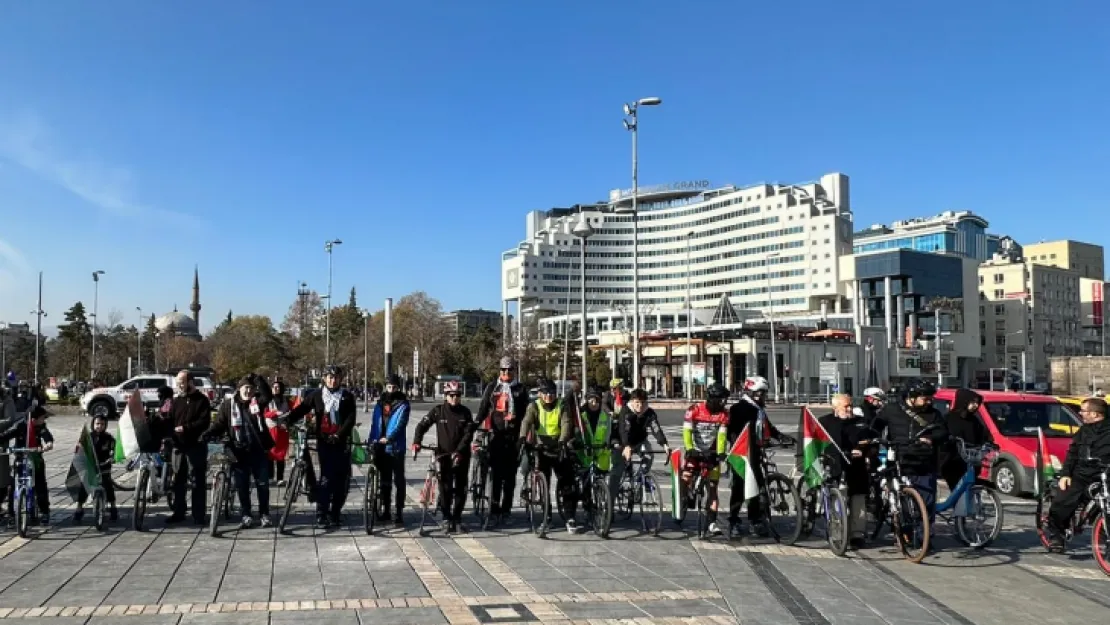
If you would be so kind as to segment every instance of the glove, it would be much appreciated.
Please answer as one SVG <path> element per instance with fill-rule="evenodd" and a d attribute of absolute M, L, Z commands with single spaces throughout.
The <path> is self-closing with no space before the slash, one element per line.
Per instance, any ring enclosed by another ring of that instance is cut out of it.
<path fill-rule="evenodd" d="M 330 444 L 337 444 L 341 441 L 340 440 L 337 434 L 332 434 L 327 436 L 327 442 Z"/>
<path fill-rule="evenodd" d="M 460 466 L 462 459 L 462 455 L 459 453 L 453 453 L 452 456 L 452 466 L 456 467 Z"/>
<path fill-rule="evenodd" d="M 779 439 L 780 443 L 784 446 L 796 446 L 797 442 L 796 439 L 788 435 L 780 434 Z"/>
<path fill-rule="evenodd" d="M 705 459 L 707 463 L 712 465 L 719 464 L 721 460 L 719 454 L 711 452 L 705 455 Z"/>

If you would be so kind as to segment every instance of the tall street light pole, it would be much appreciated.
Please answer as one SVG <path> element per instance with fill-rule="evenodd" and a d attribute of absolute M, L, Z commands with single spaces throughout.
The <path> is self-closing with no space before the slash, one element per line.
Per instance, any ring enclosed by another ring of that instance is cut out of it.
<path fill-rule="evenodd" d="M 143 326 L 143 313 L 141 307 L 135 307 L 138 314 L 139 322 L 137 326 L 137 344 L 136 375 L 141 374 L 142 369 L 141 366 L 141 355 Z"/>
<path fill-rule="evenodd" d="M 7 322 L 0 321 L 0 376 L 6 376 L 7 372 L 6 359 L 6 348 L 5 341 L 7 332 L 10 326 Z M 0 380 L 0 384 L 4 384 L 2 380 Z"/>
<path fill-rule="evenodd" d="M 342 244 L 342 240 L 334 239 L 325 242 L 325 249 L 328 255 L 328 300 L 326 316 L 326 335 L 325 358 L 325 366 L 329 366 L 331 362 L 330 339 L 330 315 L 332 307 L 332 287 L 333 265 L 333 250 L 334 246 Z"/>
<path fill-rule="evenodd" d="M 659 106 L 663 101 L 657 97 L 647 97 L 624 105 L 624 112 L 626 117 L 623 122 L 626 129 L 632 133 L 632 188 L 631 215 L 633 235 L 633 388 L 640 388 L 640 312 L 638 285 L 639 274 L 638 269 L 638 107 L 643 106 Z"/>
<path fill-rule="evenodd" d="M 37 308 L 33 313 L 37 317 L 36 328 L 35 361 L 34 364 L 34 383 L 39 384 L 41 346 L 42 342 L 41 327 L 42 317 L 47 315 L 42 309 L 42 296 L 43 274 L 40 270 L 38 278 L 38 293 Z"/>
<path fill-rule="evenodd" d="M 776 405 L 780 401 L 777 366 L 777 361 L 776 342 L 774 320 L 773 297 L 771 278 L 772 273 L 770 268 L 773 260 L 780 257 L 780 253 L 776 252 L 767 255 L 766 260 L 766 274 L 768 297 L 768 315 L 770 327 L 770 343 L 771 347 L 770 362 L 771 383 L 773 391 L 773 400 Z"/>
<path fill-rule="evenodd" d="M 580 212 L 580 218 L 573 230 L 573 234 L 581 240 L 580 267 L 581 323 L 582 372 L 581 391 L 584 397 L 588 389 L 587 385 L 588 377 L 588 349 L 587 326 L 586 283 L 586 247 L 588 238 L 593 235 L 594 231 L 585 215 Z"/>
<path fill-rule="evenodd" d="M 692 327 L 693 323 L 692 310 L 691 283 L 691 241 L 694 231 L 686 232 L 686 289 L 687 319 L 686 330 L 687 338 L 686 353 L 687 359 L 686 370 L 684 376 L 686 391 L 686 400 L 693 401 L 692 355 Z"/>
<path fill-rule="evenodd" d="M 96 349 L 97 345 L 98 325 L 98 295 L 99 277 L 106 272 L 102 270 L 97 270 L 91 273 L 94 283 L 94 298 L 92 334 L 92 343 L 90 363 L 90 380 L 96 380 L 97 360 L 97 354 Z"/>
<path fill-rule="evenodd" d="M 368 374 L 369 370 L 369 323 L 371 315 L 369 310 L 363 309 L 364 321 L 364 384 L 363 388 L 364 400 L 364 408 L 365 412 L 370 412 L 369 385 L 368 387 L 369 378 Z"/>

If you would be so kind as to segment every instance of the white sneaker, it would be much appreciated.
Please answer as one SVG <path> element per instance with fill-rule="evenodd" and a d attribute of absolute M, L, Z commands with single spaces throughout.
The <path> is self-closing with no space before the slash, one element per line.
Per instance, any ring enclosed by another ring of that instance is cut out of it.
<path fill-rule="evenodd" d="M 248 529 L 252 527 L 253 523 L 253 519 L 249 516 L 243 516 L 240 526 L 240 529 Z"/>
<path fill-rule="evenodd" d="M 573 534 L 577 534 L 577 527 L 575 521 L 571 520 L 566 522 L 566 528 L 568 533 Z"/>
<path fill-rule="evenodd" d="M 720 528 L 716 522 L 711 522 L 708 528 L 709 533 L 716 535 L 723 534 Z"/>
<path fill-rule="evenodd" d="M 267 528 L 272 527 L 273 523 L 269 515 L 262 515 L 260 518 L 260 526 L 263 528 Z"/>

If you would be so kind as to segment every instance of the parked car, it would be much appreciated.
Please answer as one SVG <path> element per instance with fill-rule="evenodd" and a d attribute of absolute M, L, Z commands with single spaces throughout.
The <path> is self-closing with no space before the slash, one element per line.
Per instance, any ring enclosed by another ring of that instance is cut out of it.
<path fill-rule="evenodd" d="M 1050 457 L 1045 459 L 1059 471 L 1073 436 L 1081 422 L 1077 414 L 1071 407 L 1052 396 L 998 391 L 976 391 L 985 398 L 978 415 L 1000 448 L 992 468 L 984 467 L 980 478 L 993 482 L 998 491 L 1004 494 L 1016 496 L 1032 492 L 1038 443 L 1038 431 L 1043 429 Z M 940 389 L 934 400 L 934 405 L 943 414 L 947 414 L 955 395 L 954 389 Z"/>
<path fill-rule="evenodd" d="M 91 416 L 101 415 L 109 419 L 116 418 L 124 409 L 131 393 L 139 391 L 145 408 L 158 408 L 157 390 L 163 386 L 174 387 L 174 376 L 161 374 L 149 374 L 136 376 L 115 387 L 103 387 L 95 388 L 83 394 L 80 400 L 80 406 L 83 411 Z M 212 402 L 216 403 L 216 392 L 211 380 L 206 377 L 194 377 L 195 383 L 200 390 L 205 393 Z"/>

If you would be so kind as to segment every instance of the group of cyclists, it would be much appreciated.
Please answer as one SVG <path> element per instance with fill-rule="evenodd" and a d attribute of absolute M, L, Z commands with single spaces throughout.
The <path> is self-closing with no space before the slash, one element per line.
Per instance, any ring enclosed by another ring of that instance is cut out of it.
<path fill-rule="evenodd" d="M 183 522 L 189 509 L 196 524 L 208 523 L 207 481 L 209 444 L 218 441 L 228 448 L 241 514 L 240 528 L 270 527 L 270 483 L 275 478 L 281 487 L 292 428 L 315 441 L 316 470 L 305 446 L 306 471 L 299 477 L 316 509 L 317 527 L 339 526 L 352 479 L 352 448 L 363 446 L 380 479 L 374 520 L 404 528 L 406 452 L 419 453 L 429 432 L 434 430 L 440 508 L 448 534 L 463 530 L 473 452 L 481 447 L 488 470 L 488 527 L 512 524 L 518 477 L 537 469 L 556 493 L 568 532 L 578 532 L 574 511 L 582 494 L 574 488 L 577 477 L 587 464 L 607 476 L 611 500 L 632 468 L 633 455 L 651 450 L 652 439 L 669 456 L 671 447 L 643 389 L 626 391 L 618 378 L 605 393 L 576 387 L 560 397 L 552 380 L 540 380 L 534 401 L 525 385 L 514 378 L 515 362 L 504 357 L 497 379 L 484 389 L 476 415 L 462 403 L 462 390 L 456 382 L 445 383 L 443 403 L 432 408 L 417 424 L 411 446 L 406 439 L 412 407 L 397 378 L 391 376 L 373 411 L 366 440 L 353 440 L 358 413 L 355 397 L 343 384 L 343 369 L 332 365 L 324 371 L 321 387 L 297 401 L 288 397 L 283 383 L 252 374 L 239 380 L 234 394 L 214 408 L 186 370 L 177 375 L 174 387 L 159 390 L 159 406 L 150 417 L 151 436 L 169 443 L 173 464 L 171 524 Z M 850 543 L 857 549 L 865 544 L 868 514 L 875 516 L 875 468 L 880 445 L 896 451 L 902 481 L 920 495 L 930 524 L 936 515 L 938 480 L 943 479 L 952 490 L 969 469 L 956 444 L 977 447 L 993 443 L 978 414 L 983 397 L 968 389 L 958 389 L 951 407 L 942 415 L 934 406 L 935 387 L 925 380 L 913 380 L 890 399 L 879 388 L 868 388 L 857 406 L 847 394 L 833 397 L 831 413 L 817 419 L 830 440 L 822 459 L 827 474 L 845 487 Z M 796 446 L 796 440 L 780 432 L 766 417 L 767 380 L 755 375 L 745 380 L 738 399 L 730 405 L 731 392 L 719 383 L 708 386 L 705 400 L 690 406 L 683 417 L 679 487 L 689 489 L 695 474 L 708 478 L 708 534 L 726 533 L 718 521 L 718 486 L 727 457 L 744 431 L 750 433 L 749 455 L 767 445 Z M 1110 460 L 1110 424 L 1104 399 L 1093 397 L 1083 402 L 1080 412 L 1083 422 L 1062 465 L 1048 514 L 1050 547 L 1062 549 L 1076 511 L 1086 505 Z M 48 450 L 54 440 L 46 425 L 46 404 L 29 394 L 17 403 L 8 398 L 0 424 L 0 445 Z M 728 536 L 745 534 L 741 514 L 746 504 L 751 534 L 768 535 L 767 498 L 751 496 L 744 480 L 754 478 L 761 489 L 765 480 L 761 462 L 751 461 L 752 472 L 729 471 Z M 111 467 L 116 444 L 103 417 L 94 417 L 90 429 L 111 518 L 117 518 Z M 34 477 L 41 521 L 49 522 L 49 500 L 40 453 Z M 8 455 L 0 455 L 0 495 L 11 505 Z M 80 521 L 88 494 L 82 491 L 73 520 Z"/>

